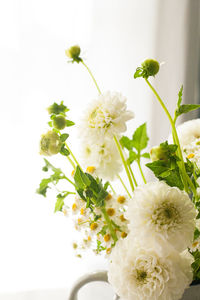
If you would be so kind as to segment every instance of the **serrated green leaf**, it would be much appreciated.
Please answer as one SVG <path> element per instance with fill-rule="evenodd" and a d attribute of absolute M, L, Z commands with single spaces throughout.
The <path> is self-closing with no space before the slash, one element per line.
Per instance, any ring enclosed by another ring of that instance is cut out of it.
<path fill-rule="evenodd" d="M 129 151 L 129 156 L 128 160 L 129 164 L 132 164 L 137 158 L 138 160 L 138 154 L 132 150 Z"/>
<path fill-rule="evenodd" d="M 189 112 L 197 109 L 200 108 L 200 105 L 194 104 L 184 104 L 186 105 L 181 105 L 176 111 L 176 117 L 177 117 L 185 113 L 188 113 Z"/>
<path fill-rule="evenodd" d="M 60 140 L 63 142 L 65 142 L 69 136 L 69 134 L 65 133 L 60 135 Z"/>
<path fill-rule="evenodd" d="M 70 120 L 66 120 L 66 126 L 69 127 L 75 125 L 75 123 L 74 122 Z"/>
<path fill-rule="evenodd" d="M 137 128 L 133 135 L 132 142 L 133 147 L 140 153 L 141 151 L 142 150 L 146 148 L 148 143 L 149 137 L 148 139 L 146 127 L 146 123 L 143 124 Z"/>
<path fill-rule="evenodd" d="M 47 111 L 48 109 L 49 114 L 56 114 L 54 115 L 64 114 L 70 110 L 63 104 L 63 102 L 62 100 L 60 104 L 55 103 L 55 102 L 49 107 L 48 107 Z"/>
<path fill-rule="evenodd" d="M 181 104 L 182 100 L 183 90 L 183 85 L 182 85 L 179 91 L 178 96 L 177 107 L 179 108 Z"/>
<path fill-rule="evenodd" d="M 46 193 L 48 188 L 50 188 L 49 185 L 50 182 L 51 184 L 51 178 L 46 178 L 42 179 L 42 180 L 39 186 L 40 187 L 36 190 L 36 194 L 37 193 L 44 196 L 45 197 L 46 197 Z"/>
<path fill-rule="evenodd" d="M 179 169 L 177 165 L 173 166 L 173 168 L 171 167 L 171 163 L 169 162 L 167 163 L 163 161 L 158 160 L 151 163 L 146 164 L 147 167 L 152 170 L 154 174 L 159 180 L 163 180 L 164 181 L 170 186 L 175 186 L 182 190 L 183 190 L 184 187 L 182 181 L 179 171 Z"/>
<path fill-rule="evenodd" d="M 74 177 L 75 184 L 78 189 L 83 189 L 83 191 L 86 187 L 90 186 L 91 181 L 89 179 L 87 175 L 81 170 L 79 166 L 77 166 Z"/>
<path fill-rule="evenodd" d="M 126 150 L 131 150 L 133 146 L 132 145 L 132 140 L 130 140 L 127 136 L 123 136 L 120 140 L 120 143 L 122 147 L 128 149 Z"/>
<path fill-rule="evenodd" d="M 57 195 L 57 200 L 55 206 L 54 212 L 61 211 L 62 211 L 63 206 L 64 204 L 64 200 L 68 195 L 73 194 L 75 193 L 69 192 L 64 192 L 66 193 L 62 194 L 61 193 Z"/>

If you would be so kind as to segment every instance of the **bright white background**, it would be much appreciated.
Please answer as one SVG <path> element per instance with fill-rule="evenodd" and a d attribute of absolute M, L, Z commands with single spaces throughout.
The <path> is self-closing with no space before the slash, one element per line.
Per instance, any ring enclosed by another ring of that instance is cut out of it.
<path fill-rule="evenodd" d="M 149 134 L 158 142 L 161 137 L 156 135 L 155 128 L 151 94 L 142 80 L 133 80 L 134 70 L 145 58 L 159 56 L 160 61 L 166 60 L 168 56 L 158 52 L 157 44 L 158 12 L 158 1 L 154 0 L 103 0 L 99 1 L 85 0 L 47 0 L 9 0 L 0 2 L 0 31 L 1 35 L 0 76 L 1 83 L 0 94 L 0 129 L 0 178 L 1 189 L 0 204 L 0 292 L 8 292 L 41 288 L 70 287 L 78 276 L 91 270 L 104 269 L 106 264 L 103 258 L 89 257 L 83 260 L 74 257 L 71 245 L 73 238 L 70 225 L 62 215 L 53 213 L 54 199 L 51 195 L 46 199 L 34 194 L 42 176 L 41 168 L 44 164 L 38 153 L 38 145 L 41 134 L 46 131 L 47 114 L 45 108 L 55 101 L 63 100 L 70 109 L 69 117 L 77 123 L 82 111 L 97 94 L 93 83 L 82 66 L 68 64 L 64 52 L 67 47 L 75 43 L 79 44 L 83 50 L 83 55 L 94 73 L 102 90 L 115 90 L 121 92 L 128 97 L 128 108 L 135 111 L 136 119 L 129 124 L 130 133 L 143 122 L 149 121 Z M 177 26 L 177 35 L 182 34 L 176 45 L 180 47 L 183 43 L 183 25 L 185 26 L 186 1 L 182 1 L 181 19 Z M 179 71 L 177 75 L 172 74 L 171 79 L 176 82 L 175 96 L 183 80 L 183 73 Z M 72 130 L 71 146 L 78 157 L 79 152 L 76 133 Z M 184 60 L 184 53 L 177 55 L 180 69 Z M 181 11 L 177 5 L 172 22 L 176 20 L 176 13 Z M 70 166 L 66 164 L 65 168 L 71 173 Z M 165 130 L 165 138 L 168 131 L 168 124 Z M 174 62 L 169 60 L 169 64 Z"/>

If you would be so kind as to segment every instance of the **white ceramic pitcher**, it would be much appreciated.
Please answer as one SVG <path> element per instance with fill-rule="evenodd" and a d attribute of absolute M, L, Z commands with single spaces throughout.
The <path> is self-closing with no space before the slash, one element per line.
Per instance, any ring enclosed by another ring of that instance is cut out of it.
<path fill-rule="evenodd" d="M 79 278 L 72 288 L 70 294 L 68 298 L 68 300 L 78 300 L 78 291 L 85 285 L 91 282 L 98 281 L 108 282 L 107 272 L 105 271 L 98 271 L 100 272 L 96 272 L 84 275 L 83 277 Z M 188 288 L 185 292 L 181 300 L 200 300 L 200 284 L 196 285 L 193 285 Z M 116 294 L 113 299 L 114 300 L 120 299 Z"/>

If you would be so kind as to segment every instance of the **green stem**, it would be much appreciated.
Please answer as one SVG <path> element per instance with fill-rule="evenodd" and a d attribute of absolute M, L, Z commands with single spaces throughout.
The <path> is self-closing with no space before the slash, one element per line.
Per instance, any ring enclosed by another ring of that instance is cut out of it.
<path fill-rule="evenodd" d="M 73 153 L 65 141 L 65 145 L 67 149 L 70 153 L 70 154 L 72 157 L 77 166 L 79 166 L 81 170 L 82 170 L 82 169 L 76 158 Z"/>
<path fill-rule="evenodd" d="M 117 176 L 123 186 L 127 193 L 129 197 L 130 199 L 131 197 L 131 195 L 128 190 L 125 184 L 119 174 Z"/>
<path fill-rule="evenodd" d="M 142 177 L 145 184 L 148 182 L 146 180 L 144 174 L 141 167 L 140 160 L 137 160 L 137 163 Z"/>
<path fill-rule="evenodd" d="M 115 193 L 116 195 L 116 193 L 113 187 L 109 181 L 109 185 L 114 195 Z"/>
<path fill-rule="evenodd" d="M 67 158 L 72 166 L 74 170 L 76 167 L 76 166 L 69 156 L 67 156 Z"/>
<path fill-rule="evenodd" d="M 75 185 L 68 177 L 64 176 L 63 179 L 65 179 L 75 187 Z"/>
<path fill-rule="evenodd" d="M 127 164 L 122 150 L 119 142 L 117 138 L 116 137 L 115 135 L 114 138 L 114 139 L 119 152 L 121 158 L 126 172 L 128 178 L 132 191 L 134 191 L 134 186 L 132 180 Z"/>
<path fill-rule="evenodd" d="M 155 95 L 160 104 L 165 112 L 170 122 L 172 129 L 172 133 L 174 140 L 177 145 L 178 146 L 177 151 L 178 156 L 180 159 L 179 167 L 182 175 L 182 178 L 185 190 L 188 194 L 188 177 L 186 172 L 183 158 L 182 153 L 180 146 L 179 140 L 174 122 L 169 112 L 164 103 L 160 97 L 157 92 L 148 80 L 146 77 L 145 80 L 148 85 Z M 190 184 L 190 185 L 192 189 L 191 181 Z"/>
<path fill-rule="evenodd" d="M 107 224 L 111 235 L 113 239 L 114 243 L 116 243 L 118 239 L 116 233 L 114 229 L 110 218 L 109 215 L 108 215 L 106 210 L 105 207 L 102 207 L 101 210 L 103 214 L 105 220 Z"/>
<path fill-rule="evenodd" d="M 101 91 L 92 73 L 88 66 L 85 64 L 83 60 L 81 60 L 81 62 L 85 68 L 86 68 L 90 75 L 99 93 L 100 95 L 101 93 Z"/>
<path fill-rule="evenodd" d="M 132 170 L 130 163 L 127 163 L 128 165 L 129 170 L 134 182 L 134 183 L 137 188 L 138 185 L 135 177 Z"/>

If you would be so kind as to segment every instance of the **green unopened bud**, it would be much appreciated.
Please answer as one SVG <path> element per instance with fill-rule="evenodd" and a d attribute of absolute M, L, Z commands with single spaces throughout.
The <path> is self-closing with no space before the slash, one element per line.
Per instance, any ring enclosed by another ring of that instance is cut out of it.
<path fill-rule="evenodd" d="M 42 135 L 40 142 L 40 154 L 42 155 L 49 156 L 57 154 L 61 149 L 62 143 L 59 136 L 56 132 L 52 131 L 48 131 L 47 133 Z"/>
<path fill-rule="evenodd" d="M 61 130 L 65 128 L 66 126 L 66 120 L 64 116 L 60 115 L 57 116 L 53 118 L 53 125 L 56 129 Z"/>
<path fill-rule="evenodd" d="M 159 146 L 155 147 L 153 147 L 150 151 L 150 157 L 152 161 L 163 160 L 163 161 L 167 161 L 168 159 L 167 154 L 166 156 L 166 151 L 162 150 L 164 149 Z"/>
<path fill-rule="evenodd" d="M 155 60 L 151 59 L 146 59 L 142 64 L 142 68 L 144 73 L 144 77 L 148 78 L 150 76 L 155 76 L 158 72 L 160 67 L 159 63 Z"/>
<path fill-rule="evenodd" d="M 47 110 L 50 115 L 53 114 L 57 115 L 62 113 L 64 114 L 70 110 L 63 104 L 63 102 L 62 100 L 60 104 L 55 103 L 55 102 L 50 106 L 47 108 Z"/>
<path fill-rule="evenodd" d="M 74 45 L 76 46 L 73 46 L 66 50 L 65 51 L 66 56 L 70 58 L 74 61 L 79 62 L 81 61 L 80 54 L 81 50 L 79 46 L 78 45 Z"/>

